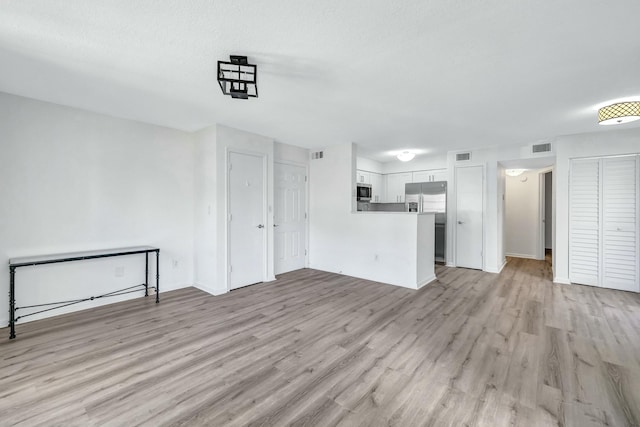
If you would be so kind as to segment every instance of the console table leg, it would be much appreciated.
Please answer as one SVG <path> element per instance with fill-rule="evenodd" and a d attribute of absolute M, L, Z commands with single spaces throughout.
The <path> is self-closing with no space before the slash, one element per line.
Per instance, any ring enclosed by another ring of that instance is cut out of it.
<path fill-rule="evenodd" d="M 10 309 L 10 319 L 9 323 L 10 329 L 10 339 L 14 339 L 16 337 L 15 330 L 15 267 L 10 267 L 10 293 L 9 297 Z"/>
<path fill-rule="evenodd" d="M 145 252 L 145 297 L 148 296 L 148 284 L 149 266 L 149 261 L 148 257 L 149 253 L 147 252 Z"/>
<path fill-rule="evenodd" d="M 156 303 L 159 303 L 159 291 L 160 293 L 159 286 L 159 271 L 160 267 L 159 260 L 159 251 L 160 250 L 156 251 Z"/>

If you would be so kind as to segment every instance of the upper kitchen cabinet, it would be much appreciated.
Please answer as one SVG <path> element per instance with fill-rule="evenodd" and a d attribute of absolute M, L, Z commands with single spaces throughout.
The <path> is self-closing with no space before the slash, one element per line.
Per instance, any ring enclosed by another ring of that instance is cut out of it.
<path fill-rule="evenodd" d="M 371 173 L 366 171 L 361 170 L 357 170 L 357 183 L 360 183 L 371 184 Z"/>
<path fill-rule="evenodd" d="M 447 169 L 433 169 L 435 170 L 430 170 L 416 171 L 411 174 L 413 174 L 412 178 L 412 182 L 417 183 L 423 182 L 446 181 L 447 179 Z"/>
<path fill-rule="evenodd" d="M 447 181 L 448 177 L 448 174 L 447 169 L 439 169 L 437 170 L 432 170 L 432 177 L 433 177 L 432 181 Z"/>
<path fill-rule="evenodd" d="M 385 202 L 390 203 L 404 203 L 405 199 L 405 184 L 413 182 L 413 175 L 410 171 L 405 173 L 395 173 L 386 175 L 386 179 L 387 183 L 386 188 L 387 188 Z"/>
<path fill-rule="evenodd" d="M 377 173 L 371 172 L 370 175 L 370 183 L 372 187 L 372 193 L 371 202 L 378 203 L 383 202 L 384 198 L 385 191 L 383 183 L 383 175 Z"/>
<path fill-rule="evenodd" d="M 358 184 L 370 184 L 372 188 L 372 193 L 371 202 L 379 203 L 384 201 L 385 188 L 385 184 L 383 179 L 383 175 L 375 172 L 370 172 L 362 170 L 357 170 L 356 180 Z"/>

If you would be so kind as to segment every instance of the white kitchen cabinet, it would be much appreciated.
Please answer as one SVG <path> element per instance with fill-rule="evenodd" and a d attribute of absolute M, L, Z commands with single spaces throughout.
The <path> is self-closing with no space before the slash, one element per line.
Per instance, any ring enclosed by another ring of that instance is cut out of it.
<path fill-rule="evenodd" d="M 377 173 L 371 172 L 370 175 L 370 183 L 372 187 L 372 195 L 371 202 L 378 203 L 382 202 L 384 199 L 384 192 L 385 194 L 383 183 L 383 175 Z"/>
<path fill-rule="evenodd" d="M 357 170 L 357 177 L 356 182 L 359 183 L 371 184 L 371 176 L 370 178 L 371 173 L 366 171 L 361 170 Z"/>
<path fill-rule="evenodd" d="M 405 184 L 412 182 L 412 175 L 411 171 L 406 173 L 395 173 L 386 175 L 386 179 L 387 183 L 386 188 L 387 189 L 385 201 L 389 203 L 404 203 L 405 199 Z"/>
<path fill-rule="evenodd" d="M 640 231 L 639 207 L 640 197 L 640 156 L 622 156 L 618 157 L 571 160 L 570 169 L 569 220 L 569 274 L 571 282 L 636 292 L 640 292 L 640 261 L 638 243 Z"/>
<path fill-rule="evenodd" d="M 433 169 L 435 170 L 430 170 L 416 171 L 412 172 L 412 182 L 417 183 L 426 182 L 443 181 L 447 180 L 447 169 Z"/>
<path fill-rule="evenodd" d="M 439 169 L 437 170 L 432 170 L 432 181 L 447 181 L 448 177 L 448 174 L 447 169 Z"/>
<path fill-rule="evenodd" d="M 431 171 L 427 170 L 423 170 L 425 171 L 416 171 L 412 172 L 412 182 L 415 183 L 430 182 L 431 180 Z"/>

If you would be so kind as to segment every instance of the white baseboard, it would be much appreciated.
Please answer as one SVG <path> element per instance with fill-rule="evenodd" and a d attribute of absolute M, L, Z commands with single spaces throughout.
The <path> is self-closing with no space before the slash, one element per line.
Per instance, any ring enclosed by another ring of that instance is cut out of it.
<path fill-rule="evenodd" d="M 456 265 L 450 262 L 448 262 L 444 265 L 447 267 L 456 267 Z"/>
<path fill-rule="evenodd" d="M 501 266 L 496 269 L 494 269 L 488 268 L 483 271 L 485 271 L 490 273 L 494 273 L 498 274 L 503 270 L 507 263 L 506 259 L 505 259 L 502 264 Z"/>
<path fill-rule="evenodd" d="M 565 284 L 571 284 L 571 282 L 569 278 L 555 277 L 554 276 L 553 281 L 554 283 Z"/>
<path fill-rule="evenodd" d="M 510 253 L 505 253 L 506 256 L 519 258 L 532 259 L 538 260 L 537 256 L 535 255 L 526 254 Z"/>
<path fill-rule="evenodd" d="M 216 288 L 200 283 L 194 283 L 193 286 L 194 287 L 201 290 L 214 296 L 218 296 L 224 294 L 225 294 L 230 291 L 229 290 L 225 288 Z"/>
<path fill-rule="evenodd" d="M 381 283 L 386 285 L 402 287 L 403 288 L 415 290 L 419 289 L 424 286 L 436 279 L 437 277 L 434 275 L 422 281 L 418 284 L 393 283 L 380 281 L 380 279 L 376 277 L 366 277 L 363 275 L 357 275 L 350 272 L 336 271 L 330 270 L 325 268 L 311 267 L 312 268 L 321 271 L 348 276 L 370 281 Z"/>
<path fill-rule="evenodd" d="M 184 284 L 176 284 L 178 283 L 171 284 L 164 286 L 161 282 L 160 285 L 160 292 L 161 294 L 165 292 L 186 288 L 191 286 L 192 285 Z M 156 284 L 154 283 L 150 283 L 150 286 Z"/>
<path fill-rule="evenodd" d="M 428 278 L 417 284 L 416 290 L 417 289 L 419 289 L 432 282 L 436 280 L 438 278 L 434 275 L 432 275 L 432 276 Z"/>

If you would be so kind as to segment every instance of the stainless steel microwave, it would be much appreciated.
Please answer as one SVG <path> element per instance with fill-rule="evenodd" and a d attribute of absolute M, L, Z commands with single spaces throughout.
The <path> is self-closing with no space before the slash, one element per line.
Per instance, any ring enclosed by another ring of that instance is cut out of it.
<path fill-rule="evenodd" d="M 357 201 L 367 202 L 371 201 L 372 195 L 372 188 L 371 184 L 366 184 L 358 183 L 357 186 Z"/>

